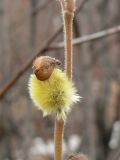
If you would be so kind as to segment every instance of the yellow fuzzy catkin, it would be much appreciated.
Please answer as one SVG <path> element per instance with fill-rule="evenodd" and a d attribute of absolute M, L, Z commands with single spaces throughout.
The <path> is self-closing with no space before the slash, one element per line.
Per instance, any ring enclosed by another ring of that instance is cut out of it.
<path fill-rule="evenodd" d="M 42 81 L 38 80 L 34 74 L 31 75 L 29 81 L 29 90 L 30 96 L 33 101 L 38 108 L 42 110 L 44 115 L 47 115 L 52 113 L 56 113 L 58 119 L 66 119 L 66 115 L 69 111 L 71 107 L 72 103 L 79 101 L 80 97 L 80 96 L 76 94 L 76 90 L 72 82 L 67 79 L 66 74 L 59 69 L 54 69 L 53 73 L 52 74 L 48 80 Z"/>

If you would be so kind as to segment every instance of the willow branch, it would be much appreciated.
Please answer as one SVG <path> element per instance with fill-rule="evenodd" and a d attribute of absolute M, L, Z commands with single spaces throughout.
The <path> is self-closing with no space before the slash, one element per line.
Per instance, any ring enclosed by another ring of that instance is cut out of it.
<path fill-rule="evenodd" d="M 66 74 L 69 80 L 70 79 L 72 78 L 72 25 L 74 13 L 75 5 L 75 0 L 66 0 L 65 6 L 64 10 L 62 10 L 63 17 L 64 33 L 64 37 L 65 43 L 64 41 L 65 53 L 65 68 Z M 62 2 L 62 0 L 61 0 L 61 4 Z"/>

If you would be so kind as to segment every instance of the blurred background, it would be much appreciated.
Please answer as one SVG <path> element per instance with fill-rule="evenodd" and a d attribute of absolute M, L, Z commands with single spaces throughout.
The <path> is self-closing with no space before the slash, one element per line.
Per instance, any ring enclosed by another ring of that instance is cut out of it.
<path fill-rule="evenodd" d="M 30 99 L 27 85 L 29 77 L 32 72 L 32 60 L 38 55 L 48 55 L 60 59 L 63 63 L 62 69 L 64 66 L 64 50 L 59 43 L 63 41 L 62 19 L 59 1 L 51 0 L 23 0 L 19 1 L 13 0 L 0 0 L 0 160 L 53 160 L 53 143 L 54 121 L 54 116 L 43 118 L 41 111 L 36 108 Z M 73 57 L 73 80 L 74 80 L 79 93 L 83 98 L 81 102 L 76 104 L 68 117 L 65 128 L 64 143 L 64 152 L 65 158 L 68 154 L 81 152 L 87 154 L 90 160 L 119 160 L 120 154 L 120 33 L 120 0 L 77 0 L 75 16 L 73 24 L 73 34 L 74 38 L 78 38 L 95 33 L 105 30 L 103 35 L 92 40 L 80 41 L 74 46 Z M 106 30 L 111 28 L 113 28 L 114 33 L 110 34 Z"/>

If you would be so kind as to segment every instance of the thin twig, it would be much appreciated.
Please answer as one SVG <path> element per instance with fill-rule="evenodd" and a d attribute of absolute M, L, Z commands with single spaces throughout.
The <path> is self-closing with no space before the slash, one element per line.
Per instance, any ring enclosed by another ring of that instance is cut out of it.
<path fill-rule="evenodd" d="M 99 32 L 88 35 L 81 37 L 80 37 L 73 39 L 72 44 L 75 45 L 79 45 L 83 43 L 85 43 L 89 41 L 99 40 L 100 38 L 104 38 L 104 37 L 112 35 L 120 32 L 120 25 L 118 26 L 104 30 L 103 30 Z M 64 42 L 59 42 L 61 43 L 57 43 L 52 45 L 47 49 L 59 49 L 64 47 Z"/>
<path fill-rule="evenodd" d="M 66 0 L 66 4 L 65 1 L 61 0 L 60 0 L 61 4 L 63 18 L 64 32 L 64 36 L 65 44 L 64 42 L 65 54 L 65 71 L 68 78 L 70 81 L 72 78 L 72 23 L 74 14 L 74 10 L 75 2 L 74 0 Z M 64 122 L 65 124 L 64 120 L 58 120 L 56 117 L 55 123 L 54 140 L 55 145 L 55 149 L 54 160 L 62 160 L 62 144 L 63 140 L 64 126 Z"/>
<path fill-rule="evenodd" d="M 9 90 L 17 81 L 29 68 L 31 65 L 35 57 L 39 55 L 44 54 L 45 51 L 50 50 L 49 46 L 53 41 L 58 34 L 62 32 L 62 24 L 57 31 L 44 43 L 43 47 L 41 47 L 38 53 L 37 53 L 32 57 L 24 64 L 22 66 L 13 76 L 7 84 L 5 84 L 5 86 L 1 89 L 0 94 L 0 99 L 4 97 L 4 96 Z M 79 12 L 82 8 L 84 6 L 85 2 L 89 1 L 88 0 L 85 0 L 81 1 L 81 2 L 78 8 L 76 13 L 80 13 Z M 48 41 L 49 41 L 49 43 L 45 43 Z M 51 49 L 53 49 L 52 47 Z"/>
<path fill-rule="evenodd" d="M 74 6 L 74 0 L 69 0 L 67 4 L 66 10 L 63 16 L 64 24 L 65 41 L 65 63 L 66 61 L 65 65 L 65 69 L 67 77 L 70 79 L 72 78 L 72 24 L 73 20 Z"/>
<path fill-rule="evenodd" d="M 60 119 L 62 120 L 58 120 L 56 115 L 55 121 L 54 136 L 54 160 L 62 160 L 62 145 L 63 147 L 62 143 L 63 145 L 63 140 L 64 126 L 64 120 Z M 63 17 L 64 17 L 64 13 L 63 15 L 65 8 L 65 1 L 63 0 L 59 0 L 61 7 Z"/>

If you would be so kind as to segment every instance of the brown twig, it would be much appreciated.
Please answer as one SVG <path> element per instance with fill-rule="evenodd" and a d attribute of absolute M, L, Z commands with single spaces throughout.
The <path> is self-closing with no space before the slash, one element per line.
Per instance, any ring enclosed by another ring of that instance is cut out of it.
<path fill-rule="evenodd" d="M 31 65 L 35 57 L 41 54 L 44 54 L 44 50 L 45 51 L 52 49 L 50 50 L 55 49 L 57 48 L 50 48 L 49 46 L 57 36 L 62 30 L 62 26 L 60 26 L 58 30 L 44 43 L 43 47 L 41 47 L 41 48 L 38 53 L 37 53 L 26 62 L 18 71 L 19 72 L 16 72 L 7 84 L 1 89 L 0 94 L 0 99 L 4 97 L 4 96 L 7 92 L 17 81 L 27 70 Z M 82 0 L 78 8 L 76 13 L 80 13 L 79 12 L 82 8 L 84 6 L 85 2 L 89 1 L 87 0 Z M 48 41 L 49 43 L 46 42 Z"/>
<path fill-rule="evenodd" d="M 66 6 L 66 9 L 63 14 L 64 25 L 65 41 L 65 60 L 66 58 L 65 63 L 65 68 L 66 74 L 70 80 L 72 77 L 72 24 L 73 20 L 74 6 L 74 0 L 68 0 L 68 2 Z"/>

